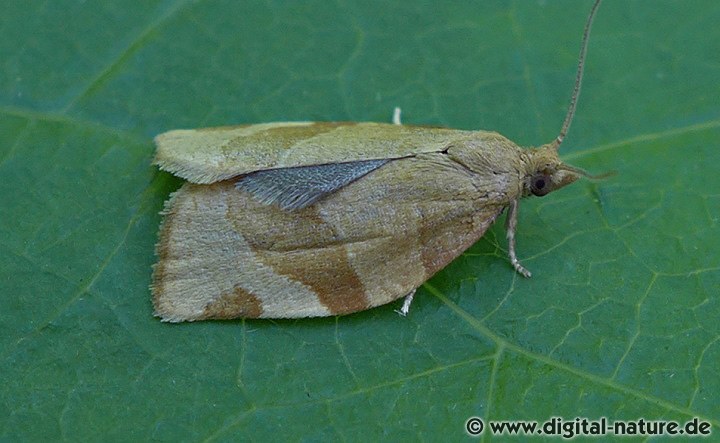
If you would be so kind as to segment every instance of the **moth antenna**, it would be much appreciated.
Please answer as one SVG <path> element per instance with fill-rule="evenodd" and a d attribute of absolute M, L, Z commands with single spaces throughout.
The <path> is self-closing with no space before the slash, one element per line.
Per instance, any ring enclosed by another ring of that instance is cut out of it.
<path fill-rule="evenodd" d="M 568 131 L 574 116 L 580 92 L 590 32 L 593 20 L 597 10 L 602 0 L 596 0 L 589 15 L 585 26 L 583 35 L 574 88 L 568 110 L 560 132 L 556 139 L 552 142 L 551 146 L 557 150 L 564 139 Z"/>

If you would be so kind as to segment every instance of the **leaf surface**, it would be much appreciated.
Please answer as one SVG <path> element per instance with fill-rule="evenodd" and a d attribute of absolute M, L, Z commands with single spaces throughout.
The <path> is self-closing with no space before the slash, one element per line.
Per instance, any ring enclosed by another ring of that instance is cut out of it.
<path fill-rule="evenodd" d="M 408 318 L 400 318 L 390 305 L 346 317 L 295 321 L 236 321 L 170 325 L 153 318 L 148 287 L 162 203 L 182 182 L 152 167 L 153 136 L 168 129 L 270 121 L 321 120 L 390 121 L 393 106 L 402 106 L 404 123 L 495 130 L 524 146 L 549 142 L 559 129 L 569 98 L 582 29 L 591 2 L 423 2 L 231 1 L 58 2 L 10 0 L 0 20 L 0 440 L 137 441 L 287 440 L 460 439 L 470 415 L 490 420 L 546 420 L 552 418 L 706 420 L 716 429 L 720 421 L 720 177 L 720 63 L 720 5 L 713 1 L 605 2 L 599 11 L 591 39 L 583 94 L 562 154 L 568 162 L 596 173 L 615 169 L 617 176 L 601 181 L 583 181 L 547 197 L 522 201 L 518 234 L 518 255 L 535 277 L 524 280 L 510 268 L 501 224 L 419 290 Z"/>

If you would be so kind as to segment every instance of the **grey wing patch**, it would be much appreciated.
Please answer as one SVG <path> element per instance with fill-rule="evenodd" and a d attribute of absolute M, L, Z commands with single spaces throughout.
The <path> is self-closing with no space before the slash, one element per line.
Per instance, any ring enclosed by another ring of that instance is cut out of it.
<path fill-rule="evenodd" d="M 256 199 L 265 204 L 277 203 L 282 209 L 289 210 L 299 209 L 309 206 L 328 194 L 334 192 L 387 163 L 389 159 L 380 159 L 318 165 L 274 169 L 253 172 L 239 179 L 235 188 L 250 192 Z"/>

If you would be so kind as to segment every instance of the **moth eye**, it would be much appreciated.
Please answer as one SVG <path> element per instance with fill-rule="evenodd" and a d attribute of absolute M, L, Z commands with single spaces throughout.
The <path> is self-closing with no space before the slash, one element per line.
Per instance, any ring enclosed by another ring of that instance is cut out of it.
<path fill-rule="evenodd" d="M 548 175 L 542 174 L 538 174 L 533 176 L 531 182 L 531 192 L 536 196 L 543 196 L 550 192 L 549 179 Z"/>

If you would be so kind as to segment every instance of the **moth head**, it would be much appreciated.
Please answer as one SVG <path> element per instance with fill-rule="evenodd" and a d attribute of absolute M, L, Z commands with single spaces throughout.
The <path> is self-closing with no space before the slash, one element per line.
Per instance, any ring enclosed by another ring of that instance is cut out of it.
<path fill-rule="evenodd" d="M 539 148 L 530 151 L 526 159 L 522 195 L 526 196 L 532 194 L 538 196 L 542 196 L 561 188 L 583 177 L 594 179 L 601 178 L 613 174 L 609 173 L 599 176 L 592 176 L 581 169 L 563 163 L 558 156 L 558 150 L 568 132 L 569 128 L 574 116 L 580 92 L 591 26 L 601 0 L 595 0 L 585 26 L 578 63 L 575 83 L 567 113 L 559 134 L 554 141 Z"/>
<path fill-rule="evenodd" d="M 570 184 L 582 177 L 597 178 L 592 176 L 583 170 L 564 163 L 559 159 L 557 149 L 554 144 L 548 144 L 536 149 L 528 150 L 528 156 L 524 166 L 523 196 L 533 195 L 538 196 L 543 196 Z"/>

